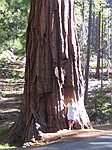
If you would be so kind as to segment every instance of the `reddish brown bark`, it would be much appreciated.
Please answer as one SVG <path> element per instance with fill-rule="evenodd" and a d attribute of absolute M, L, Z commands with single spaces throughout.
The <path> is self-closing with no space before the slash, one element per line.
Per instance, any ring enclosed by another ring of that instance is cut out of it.
<path fill-rule="evenodd" d="M 11 142 L 18 142 L 13 139 L 18 139 L 22 142 L 30 140 L 33 136 L 38 139 L 38 133 L 36 129 L 35 123 L 41 124 L 41 131 L 56 131 L 60 129 L 67 128 L 67 123 L 64 112 L 63 107 L 63 102 L 67 103 L 68 97 L 75 97 L 78 102 L 80 110 L 80 115 L 83 125 L 88 128 L 91 127 L 89 119 L 84 106 L 84 100 L 83 102 L 84 94 L 83 78 L 82 76 L 80 60 L 80 51 L 77 38 L 75 29 L 74 12 L 73 5 L 74 7 L 74 0 L 31 0 L 31 9 L 29 17 L 28 24 L 26 46 L 26 61 L 25 82 L 24 95 L 21 112 L 19 117 L 17 121 L 12 128 L 9 133 L 9 137 L 11 137 Z"/>

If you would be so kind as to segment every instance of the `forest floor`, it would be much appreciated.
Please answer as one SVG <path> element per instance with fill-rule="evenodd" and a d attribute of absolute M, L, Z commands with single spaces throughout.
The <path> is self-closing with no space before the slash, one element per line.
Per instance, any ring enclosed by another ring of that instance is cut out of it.
<path fill-rule="evenodd" d="M 23 91 L 24 83 L 24 64 L 10 62 L 11 63 L 5 62 L 0 62 L 0 126 L 9 125 L 9 126 L 13 124 L 17 117 L 20 111 L 21 104 L 22 100 Z"/>
<path fill-rule="evenodd" d="M 20 61 L 15 62 L 0 62 L 0 128 L 7 128 L 11 126 L 14 123 L 18 116 L 21 108 L 22 99 L 24 83 L 24 65 L 25 67 L 24 60 L 21 64 Z M 61 131 L 58 133 L 52 135 L 52 134 L 45 135 L 46 138 L 44 139 L 51 140 L 52 142 L 52 138 L 55 139 L 56 138 L 57 139 L 63 136 L 65 137 L 67 135 L 71 137 L 73 135 L 77 136 L 78 139 L 82 137 L 84 138 L 87 137 L 96 136 L 102 134 L 104 134 L 110 132 L 112 133 L 112 126 L 105 126 L 100 126 L 100 129 L 93 129 L 91 133 L 91 135 L 88 129 L 85 133 L 85 130 L 75 131 L 66 131 L 65 133 L 65 130 Z M 104 95 L 106 95 L 106 103 L 104 104 L 108 105 L 107 108 L 112 112 L 112 78 L 107 79 L 103 80 L 103 87 L 106 89 Z M 89 82 L 89 98 L 92 99 L 96 96 L 97 90 L 99 93 L 99 90 L 101 86 L 101 82 L 100 80 L 96 80 L 94 77 L 95 70 L 93 69 L 92 68 L 91 74 L 92 76 Z M 95 113 L 90 113 L 90 117 L 94 118 L 93 121 L 93 123 L 95 123 L 94 120 L 99 117 L 100 118 L 98 115 L 96 118 Z M 107 120 L 110 119 L 110 122 L 112 122 L 112 114 L 111 112 L 108 118 L 107 115 L 105 116 L 107 117 L 106 122 L 107 124 Z M 103 122 L 101 121 L 104 120 L 106 120 L 104 118 L 101 120 L 101 119 L 96 122 L 96 124 L 103 124 Z M 92 110 L 89 109 L 88 112 Z M 100 102 L 101 104 L 102 106 L 102 102 Z M 98 109 L 97 112 L 98 113 L 99 113 Z M 100 104 L 96 105 L 99 106 Z M 49 139 L 47 137 L 48 135 Z M 91 99 L 90 102 L 91 104 Z M 92 104 L 94 103 L 93 101 Z M 101 115 L 103 114 L 98 114 Z M 109 132 L 108 130 L 109 128 Z"/>

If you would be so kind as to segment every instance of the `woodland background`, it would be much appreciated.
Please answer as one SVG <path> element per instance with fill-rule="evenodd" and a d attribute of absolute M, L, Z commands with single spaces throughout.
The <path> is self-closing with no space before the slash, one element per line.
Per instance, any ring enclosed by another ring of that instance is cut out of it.
<path fill-rule="evenodd" d="M 112 124 L 112 1 L 106 0 L 96 0 L 92 1 L 86 0 L 75 0 L 75 11 L 74 9 L 77 33 L 81 52 L 81 56 L 82 70 L 85 81 L 85 102 L 86 108 L 92 124 Z M 25 54 L 26 47 L 25 46 L 25 42 L 28 17 L 30 6 L 30 0 L 1 0 L 0 3 L 0 133 L 1 135 L 5 134 L 5 130 L 10 127 L 17 117 L 20 110 L 21 104 L 21 98 L 23 93 L 24 81 Z"/>

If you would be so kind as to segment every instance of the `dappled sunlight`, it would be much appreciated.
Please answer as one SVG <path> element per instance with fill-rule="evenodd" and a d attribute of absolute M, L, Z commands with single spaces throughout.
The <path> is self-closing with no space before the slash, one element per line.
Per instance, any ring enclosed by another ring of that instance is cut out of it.
<path fill-rule="evenodd" d="M 53 137 L 55 138 L 56 136 L 60 137 L 64 137 L 66 138 L 67 136 L 67 140 L 71 140 L 72 136 L 73 137 L 77 139 L 78 138 L 87 138 L 99 136 L 104 135 L 111 135 L 112 133 L 112 126 L 104 126 L 102 129 L 102 126 L 97 126 L 99 127 L 96 127 L 92 129 L 86 129 L 74 130 L 70 130 L 66 129 L 60 130 L 54 133 L 44 133 L 44 137 L 47 138 L 53 138 Z"/>

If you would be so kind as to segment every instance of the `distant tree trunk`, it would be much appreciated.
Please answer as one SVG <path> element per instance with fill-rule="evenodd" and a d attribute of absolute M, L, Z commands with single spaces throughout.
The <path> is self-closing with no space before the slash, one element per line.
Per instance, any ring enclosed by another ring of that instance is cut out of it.
<path fill-rule="evenodd" d="M 90 0 L 89 9 L 89 16 L 88 29 L 88 40 L 87 45 L 88 43 L 87 50 L 87 60 L 85 74 L 85 93 L 84 98 L 86 105 L 88 101 L 88 89 L 89 75 L 89 70 L 90 56 L 90 49 L 91 39 L 90 41 L 91 37 L 91 27 L 92 17 L 91 19 L 92 11 L 92 0 Z"/>
<path fill-rule="evenodd" d="M 102 63 L 101 68 L 101 90 L 103 93 L 103 68 L 104 54 L 104 29 L 103 16 L 103 7 L 102 10 L 102 30 L 101 43 L 101 55 L 102 57 L 101 62 L 102 62 L 101 65 Z"/>
<path fill-rule="evenodd" d="M 101 11 L 100 9 L 99 14 L 97 20 L 97 34 L 96 43 L 97 57 L 97 64 L 95 77 L 97 79 L 101 78 L 100 77 L 100 56 L 101 48 L 100 47 L 101 43 L 101 39 L 100 41 L 101 35 L 100 37 L 101 33 Z"/>
<path fill-rule="evenodd" d="M 112 10 L 108 9 L 108 28 L 107 32 L 108 30 L 107 37 L 108 41 L 107 42 L 107 75 L 109 80 L 110 66 L 110 54 L 111 48 L 110 50 L 111 41 L 111 37 L 110 39 L 111 35 L 111 27 L 110 29 L 111 25 L 111 11 Z"/>
<path fill-rule="evenodd" d="M 80 55 L 80 50 L 78 44 L 75 27 L 74 26 L 74 10 L 73 8 L 74 4 L 74 0 L 35 0 L 31 0 L 31 9 L 28 24 L 26 43 L 26 57 L 25 80 L 24 94 L 23 101 L 21 111 L 18 119 L 12 127 L 8 135 L 9 141 L 15 144 L 19 142 L 29 141 L 33 136 L 38 140 L 38 131 L 36 128 L 36 122 L 41 126 L 41 131 L 45 132 L 49 131 L 53 132 L 62 129 L 67 128 L 67 122 L 65 118 L 63 102 L 67 103 L 68 97 L 75 97 L 79 105 L 80 111 L 80 118 L 83 125 L 87 128 L 91 128 L 90 122 L 84 106 L 84 100 L 83 102 L 84 94 L 84 90 L 83 79 L 81 70 Z"/>
<path fill-rule="evenodd" d="M 94 0 L 91 2 L 93 2 L 93 6 L 92 19 L 92 48 L 96 47 L 95 46 L 95 40 L 96 36 L 95 31 L 95 7 Z"/>
<path fill-rule="evenodd" d="M 81 51 L 83 52 L 82 55 L 82 60 L 81 58 L 82 62 L 82 70 L 83 76 L 85 76 L 85 72 L 86 60 L 86 51 L 87 39 L 86 41 L 87 37 L 86 39 L 87 35 L 87 32 L 85 24 L 85 12 L 84 14 L 85 8 L 85 2 L 86 1 L 82 0 L 82 8 L 81 13 L 82 19 L 81 23 L 82 21 L 81 26 L 81 31 L 80 35 L 81 33 L 80 39 L 80 43 Z"/>

